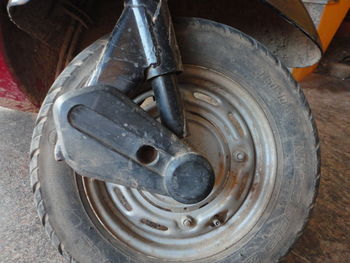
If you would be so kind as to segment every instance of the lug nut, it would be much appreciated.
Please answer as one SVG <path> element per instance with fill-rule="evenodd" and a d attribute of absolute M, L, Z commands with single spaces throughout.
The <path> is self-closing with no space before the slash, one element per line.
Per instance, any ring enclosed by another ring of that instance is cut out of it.
<path fill-rule="evenodd" d="M 237 152 L 234 154 L 236 161 L 241 162 L 243 162 L 246 158 L 246 154 L 243 152 Z"/>
<path fill-rule="evenodd" d="M 183 225 L 184 226 L 188 228 L 192 226 L 194 222 L 192 218 L 190 217 L 185 217 L 182 223 Z"/>
<path fill-rule="evenodd" d="M 221 226 L 221 223 L 219 219 L 218 218 L 214 218 L 212 221 L 213 226 L 217 227 Z"/>

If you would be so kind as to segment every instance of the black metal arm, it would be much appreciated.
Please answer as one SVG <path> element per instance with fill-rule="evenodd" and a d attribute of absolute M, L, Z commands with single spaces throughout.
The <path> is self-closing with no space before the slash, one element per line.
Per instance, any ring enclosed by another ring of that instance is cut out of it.
<path fill-rule="evenodd" d="M 65 161 L 80 175 L 173 197 L 177 201 L 190 204 L 200 202 L 209 195 L 214 186 L 215 176 L 212 168 L 208 161 L 180 140 L 186 133 L 186 124 L 182 100 L 176 84 L 176 74 L 182 71 L 181 59 L 166 0 L 125 0 L 125 8 L 112 34 L 88 83 L 86 88 L 69 92 L 59 97 L 55 103 L 53 112 L 59 141 L 56 146 L 56 156 Z M 137 90 L 146 80 L 151 82 L 160 114 L 162 125 L 133 103 L 127 95 L 136 94 Z"/>
<path fill-rule="evenodd" d="M 184 137 L 186 133 L 186 127 L 184 110 L 180 94 L 176 85 L 176 74 L 182 71 L 182 65 L 181 58 L 174 31 L 171 18 L 166 0 L 125 0 L 125 8 L 110 38 L 106 47 L 101 56 L 100 60 L 87 85 L 91 86 L 99 84 L 110 85 L 127 94 L 134 91 L 142 83 L 146 80 L 150 80 L 154 91 L 159 110 L 162 123 L 179 137 Z"/>
<path fill-rule="evenodd" d="M 66 162 L 80 175 L 173 197 L 177 201 L 190 204 L 199 202 L 208 196 L 214 185 L 215 176 L 212 168 L 206 159 L 198 154 L 135 104 L 126 96 L 113 87 L 101 86 L 94 86 L 67 93 L 59 97 L 54 106 L 54 115 L 58 138 L 57 150 Z"/>

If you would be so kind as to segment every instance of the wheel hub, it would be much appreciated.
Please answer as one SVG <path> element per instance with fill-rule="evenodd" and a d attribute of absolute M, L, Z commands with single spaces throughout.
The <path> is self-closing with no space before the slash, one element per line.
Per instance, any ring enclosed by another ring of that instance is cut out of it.
<path fill-rule="evenodd" d="M 136 190 L 113 184 L 108 184 L 84 179 L 85 193 L 96 217 L 114 238 L 127 246 L 147 255 L 165 260 L 196 260 L 220 253 L 226 248 L 232 246 L 249 232 L 249 226 L 254 225 L 265 207 L 271 195 L 276 168 L 275 144 L 266 117 L 259 106 L 241 86 L 218 73 L 200 67 L 188 66 L 179 83 L 186 106 L 189 136 L 184 140 L 209 161 L 215 172 L 215 184 L 212 193 L 204 200 L 199 203 L 191 205 L 182 204 L 169 197 Z M 157 116 L 156 106 L 150 91 L 134 99 L 149 113 Z"/>

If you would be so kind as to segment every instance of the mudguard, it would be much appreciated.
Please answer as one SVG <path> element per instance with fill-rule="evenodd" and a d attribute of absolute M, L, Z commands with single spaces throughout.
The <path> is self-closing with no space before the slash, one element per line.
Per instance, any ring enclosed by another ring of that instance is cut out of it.
<path fill-rule="evenodd" d="M 293 24 L 297 27 L 305 34 L 321 49 L 322 49 L 320 40 L 317 31 L 313 22 L 310 16 L 303 3 L 299 0 L 266 0 L 266 2 L 280 14 L 284 18 L 288 21 Z"/>
<path fill-rule="evenodd" d="M 253 1 L 239 0 L 235 0 L 233 8 L 235 13 L 229 15 L 234 21 L 232 24 L 226 23 L 253 37 L 262 43 L 273 53 L 280 58 L 285 65 L 289 67 L 304 67 L 312 65 L 318 62 L 322 55 L 322 49 L 316 28 L 309 14 L 301 0 L 260 0 Z M 44 42 L 54 49 L 58 49 L 61 42 L 59 38 L 67 25 L 63 22 L 57 23 L 63 20 L 58 11 L 53 15 L 48 16 L 44 13 L 53 6 L 60 7 L 60 1 L 36 0 L 9 0 L 8 5 L 8 11 L 12 20 L 17 26 L 31 35 L 35 38 Z M 190 0 L 185 2 L 192 7 L 186 9 L 200 9 L 208 3 L 212 5 L 213 0 L 203 1 Z M 170 1 L 170 6 L 181 6 L 181 1 Z M 220 1 L 224 3 L 217 3 L 215 8 L 221 8 L 227 3 L 224 1 Z M 196 16 L 196 14 L 186 13 L 185 16 Z M 280 21 L 281 16 L 287 23 Z M 216 21 L 225 23 L 227 21 L 221 21 L 214 18 Z M 240 15 L 243 11 L 244 15 Z"/>

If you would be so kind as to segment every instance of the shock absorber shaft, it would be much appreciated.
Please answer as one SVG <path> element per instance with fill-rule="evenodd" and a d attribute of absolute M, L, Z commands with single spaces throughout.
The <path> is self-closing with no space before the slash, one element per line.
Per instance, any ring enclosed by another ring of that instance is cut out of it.
<path fill-rule="evenodd" d="M 177 86 L 176 74 L 168 74 L 162 76 L 156 77 L 151 80 L 152 86 L 159 111 L 162 124 L 167 128 L 177 135 L 178 137 L 182 138 L 186 136 L 186 123 L 185 118 L 184 107 L 182 101 L 181 95 Z"/>

